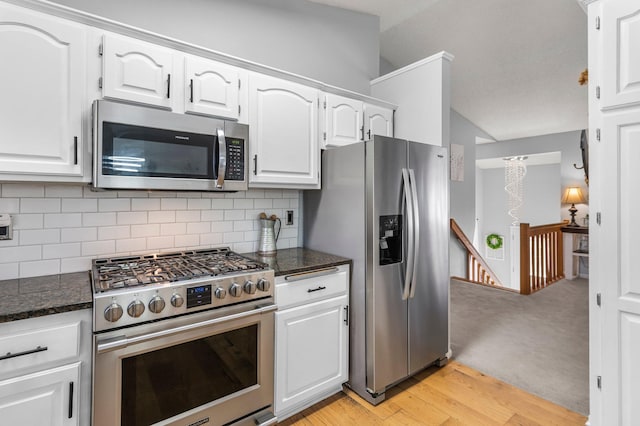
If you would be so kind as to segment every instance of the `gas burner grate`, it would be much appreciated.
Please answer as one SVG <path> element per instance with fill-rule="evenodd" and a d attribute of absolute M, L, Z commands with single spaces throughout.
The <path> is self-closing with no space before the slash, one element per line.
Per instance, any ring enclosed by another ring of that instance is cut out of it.
<path fill-rule="evenodd" d="M 208 249 L 193 251 L 153 255 L 100 259 L 94 260 L 93 267 L 94 285 L 97 292 L 156 283 L 183 281 L 208 276 L 216 276 L 246 271 L 266 269 L 267 265 L 245 257 L 226 249 Z"/>

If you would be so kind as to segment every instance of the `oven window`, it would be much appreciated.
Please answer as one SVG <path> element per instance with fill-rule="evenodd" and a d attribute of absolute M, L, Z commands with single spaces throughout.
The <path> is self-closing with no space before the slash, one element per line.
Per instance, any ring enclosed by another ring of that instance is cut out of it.
<path fill-rule="evenodd" d="M 168 177 L 202 179 L 213 179 L 214 172 L 212 164 L 217 146 L 216 136 L 190 133 L 185 132 L 179 133 L 167 130 L 103 122 L 102 173 L 106 175 L 136 176 L 151 177 Z"/>
<path fill-rule="evenodd" d="M 122 426 L 133 425 L 150 425 L 257 384 L 258 370 L 258 324 L 178 345 L 123 359 L 122 364 L 122 406 L 121 422 Z"/>

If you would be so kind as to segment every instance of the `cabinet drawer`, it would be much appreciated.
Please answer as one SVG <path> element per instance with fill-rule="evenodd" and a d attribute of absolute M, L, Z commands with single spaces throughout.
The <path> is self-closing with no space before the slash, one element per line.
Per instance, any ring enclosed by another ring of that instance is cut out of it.
<path fill-rule="evenodd" d="M 31 368 L 72 358 L 77 358 L 79 354 L 79 342 L 80 322 L 46 328 L 11 334 L 0 338 L 0 347 L 3 351 L 0 355 L 0 375 L 8 375 L 12 372 L 27 368 Z"/>
<path fill-rule="evenodd" d="M 289 275 L 276 278 L 276 299 L 279 309 L 281 309 L 303 303 L 307 303 L 347 293 L 349 280 L 349 269 L 347 265 L 341 265 L 340 267 L 329 269 L 325 275 L 322 270 L 309 272 L 310 273 Z M 310 278 L 303 278 L 308 275 Z"/>

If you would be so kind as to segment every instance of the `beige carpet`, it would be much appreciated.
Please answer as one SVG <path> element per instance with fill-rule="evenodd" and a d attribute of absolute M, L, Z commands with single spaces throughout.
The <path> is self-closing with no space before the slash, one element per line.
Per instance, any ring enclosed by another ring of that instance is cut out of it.
<path fill-rule="evenodd" d="M 451 340 L 453 359 L 492 376 L 584 415 L 589 414 L 588 357 L 588 281 L 583 279 L 560 281 L 532 295 L 526 296 L 452 280 L 451 285 Z"/>

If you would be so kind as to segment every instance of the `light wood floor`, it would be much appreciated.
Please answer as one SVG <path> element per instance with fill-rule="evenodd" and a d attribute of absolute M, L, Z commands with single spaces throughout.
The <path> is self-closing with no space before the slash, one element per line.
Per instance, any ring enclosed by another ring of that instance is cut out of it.
<path fill-rule="evenodd" d="M 282 425 L 437 425 L 584 425 L 587 419 L 583 416 L 453 361 L 441 369 L 433 367 L 401 383 L 387 392 L 385 401 L 374 407 L 349 390 L 335 395 L 280 423 Z"/>

